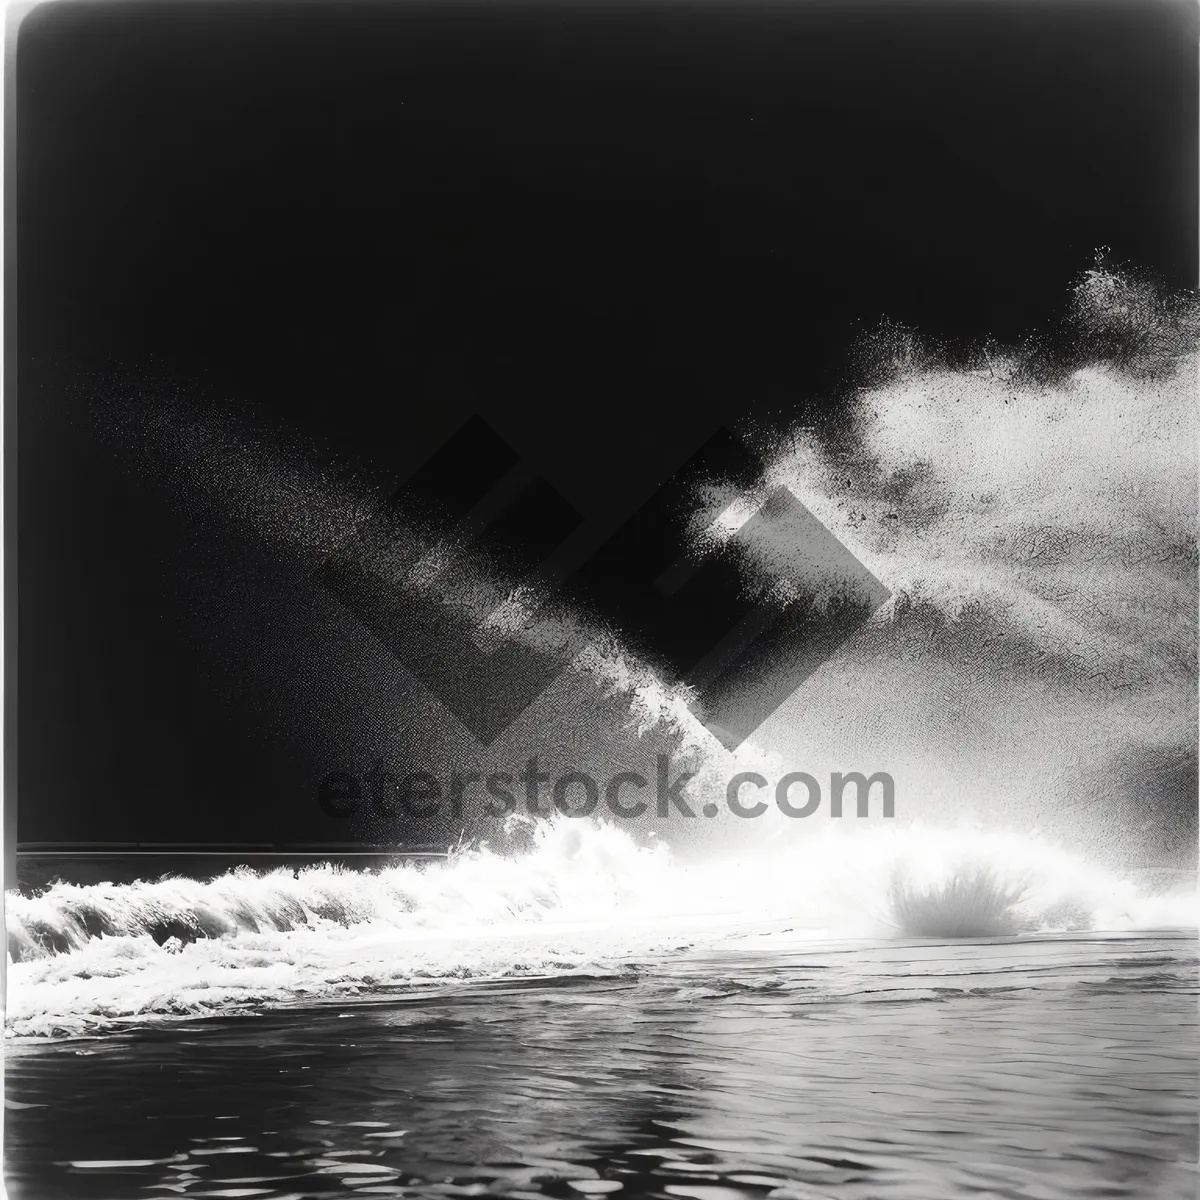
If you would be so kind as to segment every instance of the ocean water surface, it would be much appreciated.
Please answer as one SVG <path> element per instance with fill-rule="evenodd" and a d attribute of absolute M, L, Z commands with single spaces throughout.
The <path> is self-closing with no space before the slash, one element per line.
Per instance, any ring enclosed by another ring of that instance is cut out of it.
<path fill-rule="evenodd" d="M 389 1196 L 570 1196 L 612 1194 L 725 1198 L 1193 1197 L 1198 1181 L 1195 893 L 1145 891 L 1035 842 L 934 833 L 867 834 L 769 858 L 686 867 L 614 830 L 547 826 L 524 857 L 471 853 L 446 863 L 362 873 L 324 869 L 79 887 L 60 882 L 36 897 L 9 897 L 10 966 L 6 1079 L 6 1181 L 10 1196 L 38 1198 Z"/>
<path fill-rule="evenodd" d="M 271 1011 L 255 1018 L 191 1020 L 95 1038 L 9 1045 L 6 1182 L 13 1197 L 446 1195 L 569 1196 L 618 1192 L 715 1200 L 736 1197 L 1194 1197 L 1197 1183 L 1196 947 L 1189 937 L 1134 935 L 806 944 L 785 933 L 759 931 L 626 963 L 613 973 L 443 984 L 424 993 Z"/>

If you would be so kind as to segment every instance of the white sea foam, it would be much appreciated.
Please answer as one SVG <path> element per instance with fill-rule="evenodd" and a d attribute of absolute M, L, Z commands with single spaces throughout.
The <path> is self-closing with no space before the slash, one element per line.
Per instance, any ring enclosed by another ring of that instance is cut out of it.
<path fill-rule="evenodd" d="M 530 851 L 512 857 L 475 849 L 433 866 L 403 865 L 368 874 L 316 866 L 299 874 L 235 872 L 205 883 L 184 879 L 82 887 L 59 883 L 36 898 L 8 897 L 11 963 L 7 1028 L 11 1035 L 48 1036 L 95 1032 L 138 1021 L 366 996 L 457 980 L 623 971 L 650 956 L 772 925 L 803 931 L 815 941 L 832 937 L 974 936 L 1068 929 L 1126 930 L 1197 925 L 1195 892 L 1153 896 L 1037 838 L 917 828 L 831 831 L 799 846 L 695 865 L 676 861 L 664 846 L 639 846 L 627 832 L 608 825 L 562 819 L 537 826 Z M 197 937 L 177 954 L 155 940 L 168 926 Z"/>

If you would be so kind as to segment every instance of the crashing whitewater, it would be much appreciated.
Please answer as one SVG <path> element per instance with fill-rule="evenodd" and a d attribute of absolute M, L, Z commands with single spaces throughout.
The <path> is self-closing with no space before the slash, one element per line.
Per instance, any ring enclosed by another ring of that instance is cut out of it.
<path fill-rule="evenodd" d="M 762 433 L 763 492 L 786 485 L 894 594 L 789 711 L 787 704 L 732 756 L 703 731 L 683 695 L 600 639 L 575 662 L 581 685 L 619 698 L 632 738 L 664 738 L 704 791 L 743 769 L 886 770 L 897 780 L 896 821 L 714 821 L 698 832 L 559 819 L 517 829 L 516 849 L 494 849 L 504 838 L 473 829 L 474 846 L 442 862 L 359 873 L 328 868 L 114 885 L 55 884 L 38 896 L 6 896 L 9 963 L 6 1029 L 10 1036 L 87 1035 L 139 1022 L 380 995 L 467 979 L 631 971 L 651 956 L 746 933 L 828 939 L 946 938 L 1196 928 L 1194 793 L 1163 800 L 1157 780 L 1194 775 L 1196 717 L 1196 305 L 1099 266 L 1079 283 L 1053 352 L 1037 340 L 1006 355 L 991 347 L 952 361 L 899 330 L 884 331 L 844 429 Z M 197 438 L 185 454 L 190 479 L 231 489 L 243 477 L 258 489 L 229 510 L 270 514 L 284 540 L 307 527 L 287 507 L 288 495 L 322 498 L 323 486 L 264 458 L 219 439 Z M 718 490 L 700 504 L 697 537 L 721 540 L 751 514 Z M 787 567 L 787 532 L 765 527 L 749 558 Z M 277 476 L 281 495 L 258 493 Z"/>
<path fill-rule="evenodd" d="M 525 853 L 504 855 L 484 848 L 464 851 L 445 861 L 362 873 L 324 867 L 259 875 L 243 869 L 204 883 L 181 877 L 122 885 L 55 885 L 36 898 L 9 896 L 9 1036 L 66 1036 L 90 1034 L 150 1020 L 240 1012 L 295 1003 L 338 1002 L 464 980 L 626 972 L 650 956 L 757 935 L 812 939 L 994 936 L 1088 930 L 1109 932 L 1196 927 L 1198 907 L 1194 891 L 1153 895 L 1039 838 L 910 827 L 822 833 L 795 847 L 718 862 L 685 865 L 662 844 L 639 845 L 627 831 L 604 824 L 561 819 L 537 825 Z M 196 938 L 160 940 L 167 927 Z"/>

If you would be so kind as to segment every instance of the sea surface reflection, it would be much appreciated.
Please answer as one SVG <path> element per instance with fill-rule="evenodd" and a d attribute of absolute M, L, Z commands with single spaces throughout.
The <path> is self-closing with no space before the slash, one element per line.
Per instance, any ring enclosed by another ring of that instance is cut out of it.
<path fill-rule="evenodd" d="M 717 1200 L 740 1197 L 946 1200 L 953 1197 L 1193 1197 L 1197 1183 L 1196 941 L 1189 936 L 1060 937 L 810 945 L 751 935 L 719 952 L 681 950 L 611 976 L 472 983 L 349 1004 L 289 1009 L 233 1019 L 189 1020 L 90 1039 L 8 1043 L 5 1180 L 13 1198 L 272 1197 L 336 1195 L 565 1197 L 617 1193 Z"/>

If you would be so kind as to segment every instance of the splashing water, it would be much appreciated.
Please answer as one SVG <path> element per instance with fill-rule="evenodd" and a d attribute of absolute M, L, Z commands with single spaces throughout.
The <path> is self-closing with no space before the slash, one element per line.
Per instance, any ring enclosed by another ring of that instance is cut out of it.
<path fill-rule="evenodd" d="M 1065 342 L 1052 354 L 1037 345 L 968 366 L 937 357 L 911 336 L 885 335 L 894 361 L 857 394 L 848 426 L 832 437 L 767 431 L 762 491 L 785 485 L 896 595 L 822 670 L 818 679 L 731 756 L 699 725 L 684 696 L 579 614 L 551 611 L 542 626 L 500 619 L 497 637 L 588 636 L 575 664 L 584 717 L 547 715 L 536 736 L 553 745 L 567 718 L 571 743 L 604 746 L 612 713 L 591 699 L 597 689 L 622 709 L 633 740 L 661 736 L 697 771 L 697 789 L 724 784 L 733 768 L 801 765 L 818 775 L 851 767 L 887 770 L 897 779 L 897 812 L 943 826 L 865 827 L 837 822 L 821 834 L 775 814 L 759 823 L 712 822 L 719 859 L 694 862 L 674 855 L 647 830 L 560 819 L 532 827 L 523 850 L 503 854 L 483 845 L 438 864 L 353 873 L 326 867 L 261 875 L 241 870 L 206 883 L 179 878 L 125 885 L 54 886 L 38 897 L 9 897 L 10 1035 L 88 1033 L 135 1021 L 385 993 L 462 978 L 624 971 L 641 958 L 707 939 L 786 929 L 814 939 L 1013 936 L 1063 930 L 1123 931 L 1197 926 L 1196 891 L 1153 892 L 1125 876 L 1134 860 L 1187 868 L 1195 862 L 1178 796 L 1146 785 L 1195 760 L 1195 350 L 1200 308 L 1098 266 L 1075 289 Z M 353 527 L 364 497 L 264 444 L 246 443 L 232 471 L 228 444 L 163 425 L 153 443 L 200 490 L 297 559 L 316 562 Z M 696 537 L 720 542 L 750 516 L 754 504 L 719 487 L 698 506 Z M 747 561 L 786 570 L 795 545 L 766 524 Z M 995 826 L 1046 829 L 1087 855 Z M 432 588 L 431 605 L 460 603 L 458 588 Z M 486 602 L 498 591 L 491 564 L 480 564 Z M 300 510 L 326 513 L 328 529 L 299 521 Z M 381 712 L 377 736 L 391 746 L 396 736 Z"/>
<path fill-rule="evenodd" d="M 837 938 L 970 937 L 1067 929 L 1130 930 L 1197 925 L 1196 894 L 1150 895 L 1040 839 L 913 827 L 817 835 L 801 846 L 700 865 L 678 861 L 664 845 L 638 845 L 627 832 L 607 824 L 562 820 L 536 825 L 525 853 L 505 855 L 481 847 L 431 865 L 401 865 L 367 874 L 325 867 L 260 875 L 243 869 L 203 883 L 181 877 L 122 885 L 54 885 L 37 898 L 9 896 L 10 1034 L 41 1036 L 94 1032 L 136 1021 L 375 995 L 451 980 L 619 972 L 646 956 L 755 932 L 799 932 L 815 941 Z"/>

